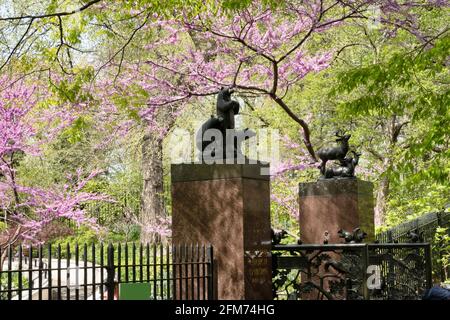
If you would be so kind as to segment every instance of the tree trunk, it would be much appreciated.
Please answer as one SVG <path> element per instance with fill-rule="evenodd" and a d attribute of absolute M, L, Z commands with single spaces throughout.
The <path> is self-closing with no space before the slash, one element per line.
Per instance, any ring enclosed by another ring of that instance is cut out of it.
<path fill-rule="evenodd" d="M 385 222 L 386 208 L 387 199 L 389 194 L 389 187 L 390 183 L 388 177 L 385 176 L 381 179 L 377 192 L 375 209 L 375 213 L 374 222 L 376 227 L 382 226 Z"/>
<path fill-rule="evenodd" d="M 163 177 L 163 140 L 158 133 L 149 133 L 144 136 L 142 146 L 142 163 L 143 185 L 141 200 L 141 207 L 140 222 L 142 226 L 141 235 L 141 241 L 145 243 L 148 242 L 159 242 L 163 240 L 158 234 L 148 229 L 159 224 L 159 218 L 166 216 L 163 193 L 164 192 Z"/>
<path fill-rule="evenodd" d="M 8 257 L 8 252 L 7 247 L 1 248 L 2 250 L 2 252 L 0 256 L 0 272 L 4 271 L 3 270 L 3 266 L 5 262 L 7 257 Z"/>
<path fill-rule="evenodd" d="M 387 129 L 389 136 L 390 144 L 388 149 L 384 156 L 378 156 L 379 159 L 382 160 L 385 174 L 383 176 L 380 182 L 377 192 L 376 204 L 375 209 L 375 226 L 378 227 L 384 225 L 386 221 L 386 210 L 387 202 L 390 190 L 390 182 L 388 172 L 392 169 L 393 163 L 393 154 L 395 154 L 395 149 L 400 135 L 404 126 L 408 124 L 409 120 L 398 121 L 400 120 L 396 114 L 391 117 L 389 126 Z"/>

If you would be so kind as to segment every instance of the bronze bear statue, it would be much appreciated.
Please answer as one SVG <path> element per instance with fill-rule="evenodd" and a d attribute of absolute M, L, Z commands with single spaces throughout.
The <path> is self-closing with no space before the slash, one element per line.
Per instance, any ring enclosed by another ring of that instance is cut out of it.
<path fill-rule="evenodd" d="M 201 152 L 201 161 L 204 157 L 204 151 L 210 144 L 215 143 L 215 140 L 209 140 L 205 139 L 205 133 L 209 130 L 213 129 L 218 130 L 221 134 L 221 142 L 216 142 L 221 144 L 222 152 L 222 159 L 229 155 L 226 154 L 227 148 L 227 131 L 234 130 L 235 128 L 235 121 L 234 117 L 239 114 L 240 106 L 238 102 L 231 99 L 231 94 L 235 91 L 231 88 L 223 86 L 217 96 L 216 109 L 216 117 L 212 115 L 201 127 L 197 133 L 196 138 L 196 143 L 197 147 Z M 238 140 L 238 136 L 241 141 L 246 140 L 256 135 L 252 130 L 245 129 L 238 131 L 234 131 L 235 137 L 233 140 L 233 145 L 228 147 L 232 150 L 232 155 L 235 159 L 238 155 L 242 155 Z M 214 153 L 210 156 L 215 157 Z"/>

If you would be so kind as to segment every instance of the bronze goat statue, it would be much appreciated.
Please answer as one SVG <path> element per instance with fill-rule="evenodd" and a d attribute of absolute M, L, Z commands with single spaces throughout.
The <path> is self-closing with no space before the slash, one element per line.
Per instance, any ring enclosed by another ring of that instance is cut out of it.
<path fill-rule="evenodd" d="M 349 144 L 348 142 L 351 137 L 351 134 L 343 134 L 338 130 L 335 135 L 337 136 L 336 142 L 340 143 L 333 147 L 326 147 L 322 148 L 317 151 L 317 155 L 321 160 L 322 162 L 320 166 L 320 172 L 324 177 L 326 173 L 326 165 L 327 161 L 332 160 L 337 160 L 342 162 L 346 156 L 349 149 Z"/>
<path fill-rule="evenodd" d="M 358 164 L 361 153 L 358 153 L 354 151 L 350 152 L 355 156 L 351 157 L 347 156 L 341 161 L 340 162 L 340 166 L 336 167 L 328 168 L 325 169 L 325 173 L 322 177 L 326 179 L 335 178 L 354 178 L 355 169 Z"/>

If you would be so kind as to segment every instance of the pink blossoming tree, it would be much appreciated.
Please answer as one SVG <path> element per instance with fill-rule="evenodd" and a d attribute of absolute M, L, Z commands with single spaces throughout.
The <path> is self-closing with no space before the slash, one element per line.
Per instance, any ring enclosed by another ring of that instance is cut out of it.
<path fill-rule="evenodd" d="M 311 138 L 311 130 L 307 120 L 294 112 L 284 99 L 291 88 L 301 82 L 304 77 L 311 73 L 318 72 L 328 67 L 332 60 L 335 51 L 313 50 L 309 43 L 316 35 L 341 26 L 352 20 L 368 20 L 372 18 L 374 8 L 379 8 L 377 21 L 389 28 L 392 33 L 401 28 L 411 32 L 426 42 L 426 38 L 418 31 L 411 9 L 421 6 L 443 5 L 442 1 L 377 1 L 373 0 L 343 1 L 309 0 L 311 1 L 287 1 L 275 9 L 269 8 L 256 1 L 246 8 L 231 14 L 220 9 L 205 11 L 192 18 L 185 15 L 178 19 L 166 19 L 155 15 L 153 20 L 146 25 L 147 29 L 162 30 L 160 39 L 145 46 L 150 52 L 159 52 L 156 58 L 129 64 L 121 64 L 120 68 L 127 71 L 122 79 L 122 84 L 137 83 L 148 93 L 147 107 L 139 114 L 151 124 L 155 125 L 156 110 L 164 106 L 185 104 L 201 97 L 216 94 L 221 87 L 227 86 L 234 87 L 241 95 L 264 96 L 269 98 L 286 112 L 302 129 L 304 146 L 314 163 L 317 159 Z"/>
<path fill-rule="evenodd" d="M 383 1 L 367 0 L 345 1 L 311 0 L 307 1 L 285 1 L 275 8 L 264 6 L 261 1 L 255 1 L 245 8 L 231 12 L 222 11 L 220 4 L 202 12 L 194 17 L 179 11 L 173 15 L 179 18 L 167 18 L 156 14 L 147 16 L 146 21 L 135 30 L 146 30 L 157 35 L 151 42 L 139 44 L 148 51 L 132 62 L 121 57 L 116 66 L 121 76 L 109 81 L 114 87 L 113 93 L 130 92 L 129 88 L 137 86 L 147 93 L 144 103 L 136 110 L 144 121 L 156 135 L 157 145 L 151 145 L 152 150 L 161 149 L 162 139 L 185 106 L 205 97 L 215 95 L 221 87 L 230 86 L 237 90 L 239 95 L 250 97 L 266 97 L 283 110 L 301 129 L 304 154 L 293 161 L 283 163 L 283 167 L 278 169 L 283 172 L 307 168 L 317 161 L 309 116 L 296 113 L 294 106 L 289 105 L 286 98 L 293 87 L 298 86 L 307 75 L 326 69 L 342 48 L 321 49 L 314 45 L 314 39 L 324 33 L 346 26 L 353 21 L 362 21 L 370 23 L 370 19 L 374 19 L 393 36 L 398 29 L 406 30 L 424 42 L 427 38 L 419 32 L 413 10 L 421 6 L 443 6 L 443 1 Z M 143 200 L 153 196 L 154 209 L 151 215 L 158 216 L 162 203 L 157 198 L 162 189 L 153 178 L 156 187 L 151 187 L 147 197 L 144 187 Z M 163 177 L 161 160 L 145 162 L 161 171 L 159 175 L 153 173 L 152 177 Z M 147 226 L 159 225 L 158 219 L 152 219 L 153 223 L 144 222 Z M 170 117 L 171 121 L 161 121 L 161 113 L 164 119 Z M 373 17 L 374 9 L 378 9 L 378 16 Z"/>
<path fill-rule="evenodd" d="M 28 86 L 22 83 L 17 83 L 7 89 L 0 92 L 0 207 L 2 227 L 0 231 L 0 248 L 3 254 L 2 261 L 5 257 L 5 247 L 24 241 L 33 242 L 40 240 L 36 237 L 44 227 L 56 219 L 69 219 L 74 221 L 78 224 L 86 224 L 92 227 L 96 227 L 95 221 L 87 217 L 80 204 L 90 201 L 110 200 L 103 195 L 84 192 L 83 188 L 87 182 L 100 173 L 100 171 L 91 172 L 86 178 L 80 169 L 76 177 L 68 177 L 69 182 L 65 186 L 48 189 L 23 185 L 18 180 L 16 168 L 20 157 L 24 155 L 35 156 L 39 155 L 41 141 L 38 137 L 38 124 L 46 129 L 40 136 L 45 142 L 54 137 L 57 131 L 68 125 L 73 117 L 66 112 L 58 112 L 57 107 L 51 112 L 35 112 L 38 105 L 36 88 Z M 9 80 L 4 76 L 0 82 L 3 84 Z"/>

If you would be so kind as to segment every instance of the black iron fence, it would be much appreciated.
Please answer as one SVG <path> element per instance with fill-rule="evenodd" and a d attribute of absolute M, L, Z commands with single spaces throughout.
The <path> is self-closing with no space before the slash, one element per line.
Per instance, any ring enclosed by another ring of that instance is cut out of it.
<path fill-rule="evenodd" d="M 440 227 L 450 227 L 450 212 L 444 212 L 434 212 L 426 214 L 418 218 L 401 224 L 377 235 L 377 240 L 382 243 L 397 242 L 407 243 L 411 241 L 410 232 L 413 232 L 419 236 L 421 241 L 432 242 L 437 228 Z"/>
<path fill-rule="evenodd" d="M 275 245 L 272 250 L 273 272 L 273 291 L 275 299 L 336 300 L 348 300 L 371 299 L 385 300 L 400 299 L 420 299 L 426 289 L 432 287 L 431 270 L 431 251 L 429 243 L 420 243 L 412 244 L 339 244 L 317 245 Z"/>
<path fill-rule="evenodd" d="M 143 283 L 149 299 L 161 300 L 182 299 L 208 300 L 213 298 L 213 250 L 211 246 L 197 245 L 147 245 L 131 243 L 105 245 L 101 244 L 66 246 L 40 245 L 14 248 L 10 247 L 4 252 L 0 252 L 0 257 L 3 257 L 0 270 L 0 300 L 109 300 L 126 298 L 121 291 L 125 284 Z"/>
<path fill-rule="evenodd" d="M 401 224 L 377 235 L 378 242 L 383 243 L 391 243 L 424 242 L 430 242 L 433 250 L 433 276 L 436 282 L 442 282 L 448 279 L 448 275 L 450 274 L 450 268 L 443 263 L 443 257 L 449 254 L 447 247 L 448 245 L 436 239 L 435 235 L 438 228 L 446 228 L 446 234 L 450 236 L 450 212 L 435 212 L 426 214 L 418 218 Z"/>
<path fill-rule="evenodd" d="M 186 245 L 167 246 L 124 243 L 126 244 L 58 246 L 48 245 L 44 246 L 10 247 L 4 252 L 0 252 L 2 259 L 0 274 L 0 300 L 109 300 L 126 298 L 123 288 L 142 284 L 145 288 L 148 299 L 162 300 L 175 299 L 209 300 L 214 298 L 213 251 L 212 246 Z M 349 299 L 419 299 L 432 284 L 431 273 L 431 248 L 429 243 L 388 243 L 381 244 L 278 245 L 274 245 L 272 250 L 273 272 L 274 299 Z"/>

